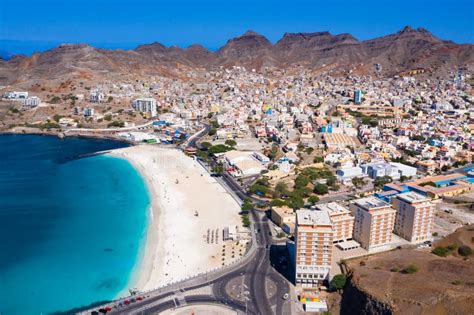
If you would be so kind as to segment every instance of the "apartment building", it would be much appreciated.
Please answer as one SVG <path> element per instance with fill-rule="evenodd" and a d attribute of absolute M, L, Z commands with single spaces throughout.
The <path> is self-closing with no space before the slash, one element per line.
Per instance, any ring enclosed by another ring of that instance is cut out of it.
<path fill-rule="evenodd" d="M 140 99 L 135 99 L 132 104 L 132 107 L 136 110 L 141 112 L 150 113 L 151 118 L 152 117 L 156 117 L 157 115 L 157 104 L 155 99 L 153 98 L 138 98 Z"/>
<path fill-rule="evenodd" d="M 295 284 L 305 288 L 311 288 L 320 286 L 324 280 L 328 279 L 331 267 L 333 236 L 334 234 L 331 221 L 328 212 L 322 211 L 298 210 L 296 217 L 295 244 L 296 242 L 295 263 L 296 268 L 295 275 Z"/>
<path fill-rule="evenodd" d="M 331 202 L 329 203 L 316 205 L 316 209 L 327 212 L 329 215 L 333 228 L 334 233 L 333 240 L 334 243 L 343 242 L 343 241 L 352 240 L 353 236 L 354 220 L 356 219 L 351 214 L 350 210 L 343 206 L 335 202 Z"/>
<path fill-rule="evenodd" d="M 388 244 L 392 241 L 392 232 L 394 227 L 396 212 L 396 210 L 392 208 L 390 204 L 383 201 L 375 197 L 371 196 L 365 198 L 357 199 L 350 207 L 351 211 L 355 218 L 353 237 L 356 241 L 360 243 L 363 248 L 370 251 L 371 249 Z"/>
<path fill-rule="evenodd" d="M 434 205 L 431 201 L 431 199 L 415 192 L 408 192 L 397 195 L 391 202 L 396 211 L 395 227 L 394 228 L 395 233 L 401 237 L 413 243 L 419 243 L 431 239 L 434 208 Z"/>

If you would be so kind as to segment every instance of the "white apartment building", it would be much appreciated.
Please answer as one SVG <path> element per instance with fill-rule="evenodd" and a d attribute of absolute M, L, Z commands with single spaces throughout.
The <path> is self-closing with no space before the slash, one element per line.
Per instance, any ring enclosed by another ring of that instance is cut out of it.
<path fill-rule="evenodd" d="M 40 98 L 36 96 L 33 96 L 22 100 L 22 102 L 23 106 L 28 107 L 34 107 L 38 106 L 41 102 L 41 100 Z"/>
<path fill-rule="evenodd" d="M 324 280 L 328 280 L 331 267 L 332 258 L 333 236 L 334 234 L 331 221 L 328 213 L 324 211 L 298 210 L 296 216 L 295 245 L 296 245 L 295 260 L 295 284 L 305 288 L 311 288 L 320 286 Z"/>
<path fill-rule="evenodd" d="M 151 117 L 156 117 L 157 115 L 157 104 L 155 99 L 153 98 L 138 98 L 133 101 L 132 106 L 135 110 L 142 112 L 149 113 Z"/>
<path fill-rule="evenodd" d="M 8 92 L 3 96 L 7 99 L 27 99 L 29 94 L 28 92 L 20 91 L 11 91 L 13 92 Z"/>
<path fill-rule="evenodd" d="M 397 235 L 413 243 L 420 243 L 431 239 L 432 233 L 433 216 L 434 210 L 434 205 L 431 201 L 431 199 L 415 192 L 409 192 L 400 194 L 393 198 L 391 202 L 396 211 L 396 217 L 394 230 Z"/>
<path fill-rule="evenodd" d="M 316 205 L 316 209 L 327 212 L 329 215 L 331 222 L 333 226 L 334 234 L 333 241 L 334 243 L 352 240 L 353 236 L 353 231 L 355 218 L 351 214 L 350 210 L 343 206 L 335 202 L 331 202 L 329 203 Z"/>
<path fill-rule="evenodd" d="M 105 101 L 105 95 L 103 92 L 96 90 L 92 90 L 89 96 L 89 98 L 90 102 L 97 103 L 101 103 Z"/>
<path fill-rule="evenodd" d="M 371 249 L 391 243 L 392 239 L 392 233 L 395 221 L 396 210 L 392 208 L 390 204 L 383 201 L 375 197 L 372 196 L 355 200 L 350 209 L 355 218 L 353 237 L 356 241 L 360 243 L 363 248 L 370 251 Z"/>

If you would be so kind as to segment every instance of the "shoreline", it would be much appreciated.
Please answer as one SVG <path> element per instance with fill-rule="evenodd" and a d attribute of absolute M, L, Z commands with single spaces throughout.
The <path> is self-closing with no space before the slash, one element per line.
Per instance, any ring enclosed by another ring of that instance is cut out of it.
<path fill-rule="evenodd" d="M 240 206 L 227 191 L 194 160 L 175 148 L 163 148 L 147 145 L 138 145 L 110 151 L 106 154 L 119 158 L 125 159 L 139 172 L 146 184 L 150 199 L 148 227 L 142 250 L 126 287 L 116 297 L 128 296 L 128 289 L 136 288 L 142 292 L 213 269 L 238 259 L 246 251 L 241 251 L 247 242 L 222 242 L 221 237 L 224 228 L 234 226 L 240 231 L 244 231 L 239 214 Z M 223 248 L 226 248 L 226 256 L 224 259 Z"/>
<path fill-rule="evenodd" d="M 111 151 L 105 154 L 107 155 L 125 160 L 133 166 L 140 175 L 145 183 L 149 198 L 149 205 L 147 209 L 148 213 L 148 223 L 147 221 L 145 236 L 138 255 L 136 263 L 131 273 L 126 287 L 118 293 L 116 298 L 120 298 L 129 295 L 129 289 L 145 287 L 150 279 L 156 254 L 158 251 L 159 240 L 157 227 L 161 217 L 162 212 L 158 204 L 157 198 L 153 198 L 153 183 L 142 166 L 136 163 L 133 159 L 127 158 L 127 156 L 113 151 Z"/>
<path fill-rule="evenodd" d="M 62 132 L 42 131 L 33 130 L 27 131 L 23 130 L 22 132 L 18 131 L 0 131 L 0 136 L 5 135 L 18 135 L 20 136 L 27 135 L 46 136 L 62 138 L 60 135 L 63 135 L 63 138 L 75 138 L 73 137 L 87 139 L 102 140 L 115 141 L 129 144 L 130 146 L 136 145 L 136 143 L 123 138 L 112 135 L 94 134 L 74 134 L 66 135 Z"/>

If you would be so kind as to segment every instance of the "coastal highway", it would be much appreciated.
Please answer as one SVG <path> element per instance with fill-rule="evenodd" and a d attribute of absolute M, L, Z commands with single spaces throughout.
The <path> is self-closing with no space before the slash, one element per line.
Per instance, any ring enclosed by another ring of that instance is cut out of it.
<path fill-rule="evenodd" d="M 112 314 L 158 314 L 166 310 L 175 309 L 187 305 L 212 303 L 234 309 L 238 313 L 267 315 L 274 314 L 291 314 L 291 301 L 284 299 L 284 295 L 290 292 L 289 282 L 271 266 L 270 253 L 272 246 L 272 239 L 268 219 L 265 214 L 254 209 L 250 212 L 252 239 L 252 244 L 247 253 L 243 258 L 234 264 L 222 268 L 216 271 L 202 275 L 139 295 L 148 297 L 142 301 L 124 305 L 122 300 L 108 305 L 113 307 Z M 249 196 L 229 174 L 225 173 L 218 179 L 242 201 Z M 190 139 L 188 146 L 198 147 L 200 139 L 206 135 L 210 129 L 206 124 L 204 132 L 200 132 Z"/>

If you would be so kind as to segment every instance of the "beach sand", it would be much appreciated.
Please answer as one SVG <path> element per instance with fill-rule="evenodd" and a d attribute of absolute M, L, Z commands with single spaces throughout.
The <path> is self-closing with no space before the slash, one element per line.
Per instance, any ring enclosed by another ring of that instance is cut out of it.
<path fill-rule="evenodd" d="M 193 159 L 177 149 L 168 149 L 150 145 L 140 145 L 111 151 L 111 155 L 127 159 L 141 174 L 146 181 L 149 190 L 151 201 L 149 226 L 145 248 L 141 262 L 135 271 L 130 283 L 130 287 L 135 287 L 141 290 L 148 290 L 218 267 L 222 265 L 222 252 L 223 248 L 222 233 L 223 228 L 232 225 L 241 227 L 241 220 L 239 215 L 240 207 L 230 194 Z M 232 260 L 227 254 L 226 263 Z M 227 244 L 226 251 L 234 244 Z"/>

